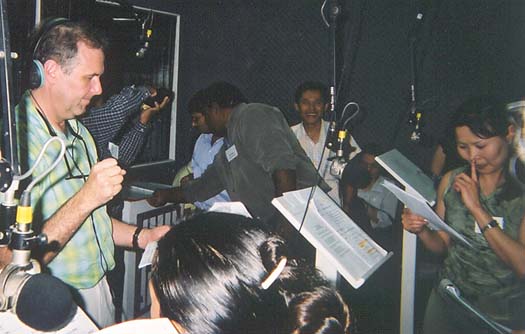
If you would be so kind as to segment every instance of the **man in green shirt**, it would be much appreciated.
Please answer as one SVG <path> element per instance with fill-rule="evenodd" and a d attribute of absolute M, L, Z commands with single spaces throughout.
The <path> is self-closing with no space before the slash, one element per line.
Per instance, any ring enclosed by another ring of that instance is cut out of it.
<path fill-rule="evenodd" d="M 34 165 L 37 157 L 46 141 L 53 136 L 59 136 L 66 144 L 66 152 L 62 161 L 34 187 L 31 193 L 35 229 L 47 235 L 49 244 L 42 252 L 41 260 L 50 270 L 51 274 L 59 278 L 77 290 L 80 297 L 79 304 L 100 328 L 114 322 L 113 306 L 105 274 L 114 267 L 113 251 L 114 245 L 144 248 L 148 242 L 159 239 L 167 230 L 167 226 L 150 230 L 137 230 L 135 226 L 125 224 L 107 216 L 105 204 L 121 191 L 124 172 L 113 158 L 98 162 L 95 143 L 87 130 L 76 118 L 84 113 L 92 97 L 102 92 L 100 77 L 104 71 L 104 53 L 105 41 L 90 27 L 65 20 L 46 22 L 37 32 L 38 38 L 34 46 L 33 57 L 38 63 L 39 82 L 24 94 L 16 110 L 21 162 L 23 171 Z M 35 169 L 33 176 L 41 175 L 58 155 L 59 145 L 51 145 L 46 151 L 42 161 Z"/>

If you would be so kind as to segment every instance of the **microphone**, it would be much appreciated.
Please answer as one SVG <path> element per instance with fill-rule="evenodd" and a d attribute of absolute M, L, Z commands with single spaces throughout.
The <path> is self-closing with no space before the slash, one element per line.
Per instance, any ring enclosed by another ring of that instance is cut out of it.
<path fill-rule="evenodd" d="M 153 12 L 151 11 L 148 16 L 142 23 L 142 34 L 140 37 L 141 42 L 142 40 L 142 44 L 138 51 L 136 52 L 135 56 L 138 58 L 144 58 L 144 57 L 150 46 L 151 37 L 153 33 L 153 28 L 152 30 L 153 22 Z M 149 26 L 147 26 L 148 22 L 149 20 Z"/>
<path fill-rule="evenodd" d="M 0 272 L 0 311 L 4 311 L 12 309 L 21 322 L 34 329 L 40 331 L 56 331 L 66 326 L 71 320 L 75 314 L 77 307 L 68 286 L 58 279 L 52 276 L 40 273 L 34 275 L 27 272 L 25 268 L 9 264 Z"/>
<path fill-rule="evenodd" d="M 341 8 L 337 0 L 330 0 L 329 3 L 328 11 L 329 17 L 332 22 L 335 22 L 340 14 L 341 14 Z"/>
<path fill-rule="evenodd" d="M 336 153 L 335 157 L 329 158 L 329 160 L 332 160 L 332 164 L 330 166 L 330 174 L 339 179 L 341 179 L 342 175 L 347 163 L 348 163 L 347 158 L 347 154 L 345 154 L 345 140 L 348 132 L 344 129 L 338 131 L 337 142 Z"/>
<path fill-rule="evenodd" d="M 415 115 L 415 123 L 414 128 L 410 136 L 410 140 L 417 143 L 421 143 L 422 139 L 422 133 L 420 119 L 421 121 L 422 113 L 420 112 L 416 112 Z"/>
<path fill-rule="evenodd" d="M 492 329 L 501 334 L 511 334 L 512 330 L 492 320 L 487 316 L 483 314 L 479 311 L 467 301 L 463 298 L 462 298 L 459 290 L 450 280 L 445 278 L 441 280 L 438 289 L 443 292 L 450 297 L 455 301 L 460 304 L 463 308 L 476 316 L 480 320 Z"/>
<path fill-rule="evenodd" d="M 411 33 L 412 39 L 416 39 L 423 22 L 424 16 L 423 10 L 418 10 L 416 14 L 416 20 L 413 26 Z"/>
<path fill-rule="evenodd" d="M 149 44 L 151 36 L 153 31 L 151 29 L 147 29 L 145 34 L 143 38 L 144 41 L 142 45 L 136 53 L 135 56 L 138 58 L 144 58 L 145 55 L 149 48 Z"/>
<path fill-rule="evenodd" d="M 326 142 L 326 148 L 333 150 L 337 139 L 337 125 L 336 121 L 331 121 L 329 124 L 329 125 Z"/>

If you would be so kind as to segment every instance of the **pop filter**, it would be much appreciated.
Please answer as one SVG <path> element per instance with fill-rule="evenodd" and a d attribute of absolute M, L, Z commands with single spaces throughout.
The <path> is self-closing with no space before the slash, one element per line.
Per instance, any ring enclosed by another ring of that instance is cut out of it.
<path fill-rule="evenodd" d="M 14 312 L 21 322 L 36 330 L 43 331 L 54 331 L 62 328 L 68 324 L 74 315 L 77 307 L 73 300 L 69 287 L 60 280 L 47 274 L 29 274 L 21 267 L 9 265 L 4 268 L 0 274 L 0 310 L 5 311 L 10 309 Z"/>
<path fill-rule="evenodd" d="M 73 300 L 70 290 L 62 281 L 52 276 L 45 274 L 36 274 L 31 276 L 21 288 L 17 300 L 15 307 L 15 312 L 18 318 L 25 324 L 37 330 L 44 331 L 55 331 L 64 327 L 71 321 L 76 311 L 76 305 Z"/>

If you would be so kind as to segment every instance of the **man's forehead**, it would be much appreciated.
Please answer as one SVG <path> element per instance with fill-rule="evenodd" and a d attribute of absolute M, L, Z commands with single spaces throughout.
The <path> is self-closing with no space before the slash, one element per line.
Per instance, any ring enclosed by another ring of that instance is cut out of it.
<path fill-rule="evenodd" d="M 92 71 L 91 75 L 92 74 L 101 75 L 104 71 L 104 54 L 103 50 L 99 48 L 95 48 L 91 47 L 83 41 L 79 41 L 77 44 L 77 51 L 75 67 L 84 69 L 89 72 Z"/>
<path fill-rule="evenodd" d="M 321 94 L 320 90 L 314 89 L 310 89 L 306 90 L 302 93 L 301 98 L 305 98 L 309 95 L 316 95 L 315 98 L 321 98 Z"/>

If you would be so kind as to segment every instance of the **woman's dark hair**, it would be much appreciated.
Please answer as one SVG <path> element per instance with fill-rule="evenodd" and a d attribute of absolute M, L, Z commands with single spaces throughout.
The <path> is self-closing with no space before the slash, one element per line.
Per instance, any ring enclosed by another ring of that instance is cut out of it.
<path fill-rule="evenodd" d="M 451 122 L 451 128 L 455 129 L 461 126 L 466 126 L 477 136 L 484 139 L 498 136 L 504 138 L 508 133 L 509 127 L 512 123 L 507 111 L 505 103 L 494 97 L 490 96 L 480 96 L 471 98 L 462 104 L 457 110 Z M 512 177 L 508 172 L 507 164 L 504 168 L 507 180 L 504 185 L 503 191 L 498 196 L 498 200 L 511 200 L 521 195 L 524 192 L 519 183 L 508 179 Z"/>
<path fill-rule="evenodd" d="M 320 334 L 343 333 L 348 333 L 350 324 L 350 313 L 348 307 L 342 299 L 340 295 L 334 292 L 333 290 L 326 287 L 320 287 L 312 291 L 304 292 L 299 294 L 292 299 L 289 304 L 291 329 L 288 333 L 299 334 Z"/>
<path fill-rule="evenodd" d="M 451 122 L 451 128 L 456 129 L 457 127 L 466 126 L 477 136 L 481 138 L 488 138 L 496 136 L 504 137 L 508 132 L 508 127 L 511 123 L 508 117 L 505 104 L 497 98 L 490 96 L 479 96 L 467 100 L 458 108 Z"/>
<path fill-rule="evenodd" d="M 305 270 L 292 259 L 288 259 L 286 267 L 276 281 L 266 290 L 262 288 L 261 284 L 287 254 L 284 240 L 265 231 L 257 221 L 242 216 L 219 213 L 207 213 L 195 216 L 175 226 L 159 241 L 157 257 L 152 272 L 152 285 L 158 298 L 161 314 L 176 322 L 189 333 L 210 334 L 241 333 L 261 334 L 274 333 L 287 333 L 290 327 L 287 301 L 307 290 L 314 291 L 318 285 L 324 282 L 314 270 Z"/>

